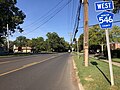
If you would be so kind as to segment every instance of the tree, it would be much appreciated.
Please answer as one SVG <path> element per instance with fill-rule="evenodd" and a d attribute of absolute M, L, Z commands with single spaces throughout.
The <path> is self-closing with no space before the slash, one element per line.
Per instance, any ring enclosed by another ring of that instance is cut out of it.
<path fill-rule="evenodd" d="M 19 38 L 18 36 L 14 42 L 15 45 L 19 47 L 23 47 L 27 46 L 27 38 L 24 36 L 19 36 Z"/>
<path fill-rule="evenodd" d="M 120 0 L 113 0 L 114 2 L 114 8 L 113 13 L 119 13 L 120 9 Z"/>
<path fill-rule="evenodd" d="M 104 46 L 102 45 L 106 43 L 105 32 L 103 29 L 99 29 L 101 28 L 97 25 L 94 26 L 90 28 L 89 29 L 89 49 L 93 50 L 94 48 L 95 52 L 97 48 L 99 47 L 101 46 L 99 45 Z M 83 38 L 84 34 L 81 34 L 79 38 L 79 48 L 80 46 L 79 50 L 82 50 L 83 48 Z"/>
<path fill-rule="evenodd" d="M 70 51 L 70 47 L 69 42 L 66 42 L 65 40 L 64 45 L 66 46 L 64 46 L 66 53 L 69 49 Z"/>
<path fill-rule="evenodd" d="M 37 39 L 37 43 L 36 47 L 38 51 L 44 51 L 45 47 L 44 49 L 44 38 L 42 37 L 38 37 Z"/>
<path fill-rule="evenodd" d="M 83 51 L 83 38 L 84 34 L 81 34 L 78 40 L 78 44 L 80 52 L 82 49 Z"/>
<path fill-rule="evenodd" d="M 58 39 L 61 39 L 59 40 L 58 51 L 62 52 L 67 51 L 68 51 L 69 47 L 69 43 L 65 42 L 64 38 L 62 37 Z"/>
<path fill-rule="evenodd" d="M 110 41 L 113 42 L 120 42 L 120 27 L 118 26 L 113 26 L 111 30 L 110 31 Z"/>
<path fill-rule="evenodd" d="M 25 19 L 26 15 L 17 7 L 16 6 L 17 0 L 0 0 L 0 33 L 4 33 L 2 34 L 7 35 L 7 28 L 6 28 L 8 23 L 9 27 L 9 30 L 11 34 L 15 32 L 16 29 L 20 31 L 18 32 L 23 32 L 23 30 L 19 25 L 23 23 L 24 21 L 23 20 Z M 2 36 L 1 34 L 0 37 Z"/>
<path fill-rule="evenodd" d="M 6 43 L 3 41 L 6 41 L 6 38 L 4 37 L 0 37 L 0 46 L 2 46 L 4 44 Z"/>
<path fill-rule="evenodd" d="M 54 32 L 52 33 L 49 32 L 45 35 L 49 38 L 47 40 L 50 52 L 51 51 L 57 51 L 59 43 L 59 38 L 58 34 Z"/>
<path fill-rule="evenodd" d="M 89 28 L 89 43 L 90 47 L 92 45 L 98 45 L 106 43 L 105 34 L 105 30 L 101 29 L 98 25 L 96 26 L 92 26 L 94 27 Z"/>
<path fill-rule="evenodd" d="M 49 32 L 45 35 L 47 36 L 46 43 L 47 41 L 48 50 L 51 51 L 60 52 L 67 51 L 65 50 L 69 47 L 65 45 L 67 45 L 67 44 L 64 39 L 64 38 L 61 37 L 60 38 L 58 34 L 54 32 L 52 33 Z"/>
<path fill-rule="evenodd" d="M 46 49 L 45 42 L 43 37 L 36 37 L 38 38 L 34 38 L 30 41 L 31 45 L 28 46 L 30 46 L 36 50 L 36 52 L 39 52 L 47 50 Z"/>
<path fill-rule="evenodd" d="M 114 3 L 114 8 L 113 13 L 119 13 L 120 9 L 120 0 L 112 0 Z M 110 1 L 108 0 L 102 0 L 105 1 Z"/>

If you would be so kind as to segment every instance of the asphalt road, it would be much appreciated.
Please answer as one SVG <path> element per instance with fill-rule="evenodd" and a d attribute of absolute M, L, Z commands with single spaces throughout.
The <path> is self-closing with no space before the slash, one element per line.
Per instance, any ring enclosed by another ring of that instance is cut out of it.
<path fill-rule="evenodd" d="M 0 59 L 0 90 L 78 90 L 78 88 L 76 83 L 74 80 L 72 73 L 73 72 L 72 67 L 72 61 L 70 58 L 70 54 L 66 53 L 61 53 L 59 54 L 42 54 L 29 56 L 19 57 L 12 57 L 8 58 Z"/>

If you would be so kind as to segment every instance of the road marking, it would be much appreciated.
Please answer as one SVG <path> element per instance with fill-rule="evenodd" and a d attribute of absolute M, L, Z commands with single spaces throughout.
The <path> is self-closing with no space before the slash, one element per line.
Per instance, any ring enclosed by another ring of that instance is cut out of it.
<path fill-rule="evenodd" d="M 56 56 L 53 56 L 49 58 L 42 60 L 44 61 L 35 62 L 28 64 L 24 65 L 21 67 L 7 72 L 0 74 L 0 76 L 3 76 L 17 71 L 24 69 L 28 67 L 30 67 L 34 65 L 42 63 L 49 60 L 54 58 L 60 56 L 60 55 Z"/>
<path fill-rule="evenodd" d="M 0 66 L 2 64 L 5 64 L 13 62 L 21 61 L 23 60 L 13 60 L 15 61 L 10 61 L 0 62 Z"/>
<path fill-rule="evenodd" d="M 0 61 L 0 66 L 1 64 L 5 64 L 13 62 L 21 61 L 23 60 L 15 60 L 11 61 L 7 61 L 3 62 L 5 61 L 1 62 Z M 58 56 L 60 56 L 59 54 Z"/>
<path fill-rule="evenodd" d="M 13 60 L 15 61 L 10 61 L 0 62 L 0 64 L 4 64 L 14 62 L 19 61 L 21 60 Z"/>

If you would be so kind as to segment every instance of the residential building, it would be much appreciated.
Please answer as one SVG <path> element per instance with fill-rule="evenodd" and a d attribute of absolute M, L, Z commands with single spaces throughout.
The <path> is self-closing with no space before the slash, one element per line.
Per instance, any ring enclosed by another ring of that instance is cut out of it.
<path fill-rule="evenodd" d="M 120 43 L 116 42 L 117 43 L 114 42 L 112 43 L 110 43 L 110 47 L 112 50 L 119 49 L 120 49 Z"/>

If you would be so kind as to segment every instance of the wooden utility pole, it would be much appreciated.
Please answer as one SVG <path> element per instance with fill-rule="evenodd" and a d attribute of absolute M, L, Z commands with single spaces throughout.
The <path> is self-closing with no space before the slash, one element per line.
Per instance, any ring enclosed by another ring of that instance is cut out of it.
<path fill-rule="evenodd" d="M 79 42 L 78 44 L 79 38 L 77 38 L 77 48 L 78 60 L 79 58 Z"/>
<path fill-rule="evenodd" d="M 83 1 L 84 5 L 84 63 L 87 68 L 88 64 L 88 0 L 85 0 Z"/>
<path fill-rule="evenodd" d="M 72 36 L 73 36 L 72 32 L 69 32 L 68 34 L 70 37 L 70 43 L 69 44 L 72 51 L 73 51 L 72 48 Z"/>

